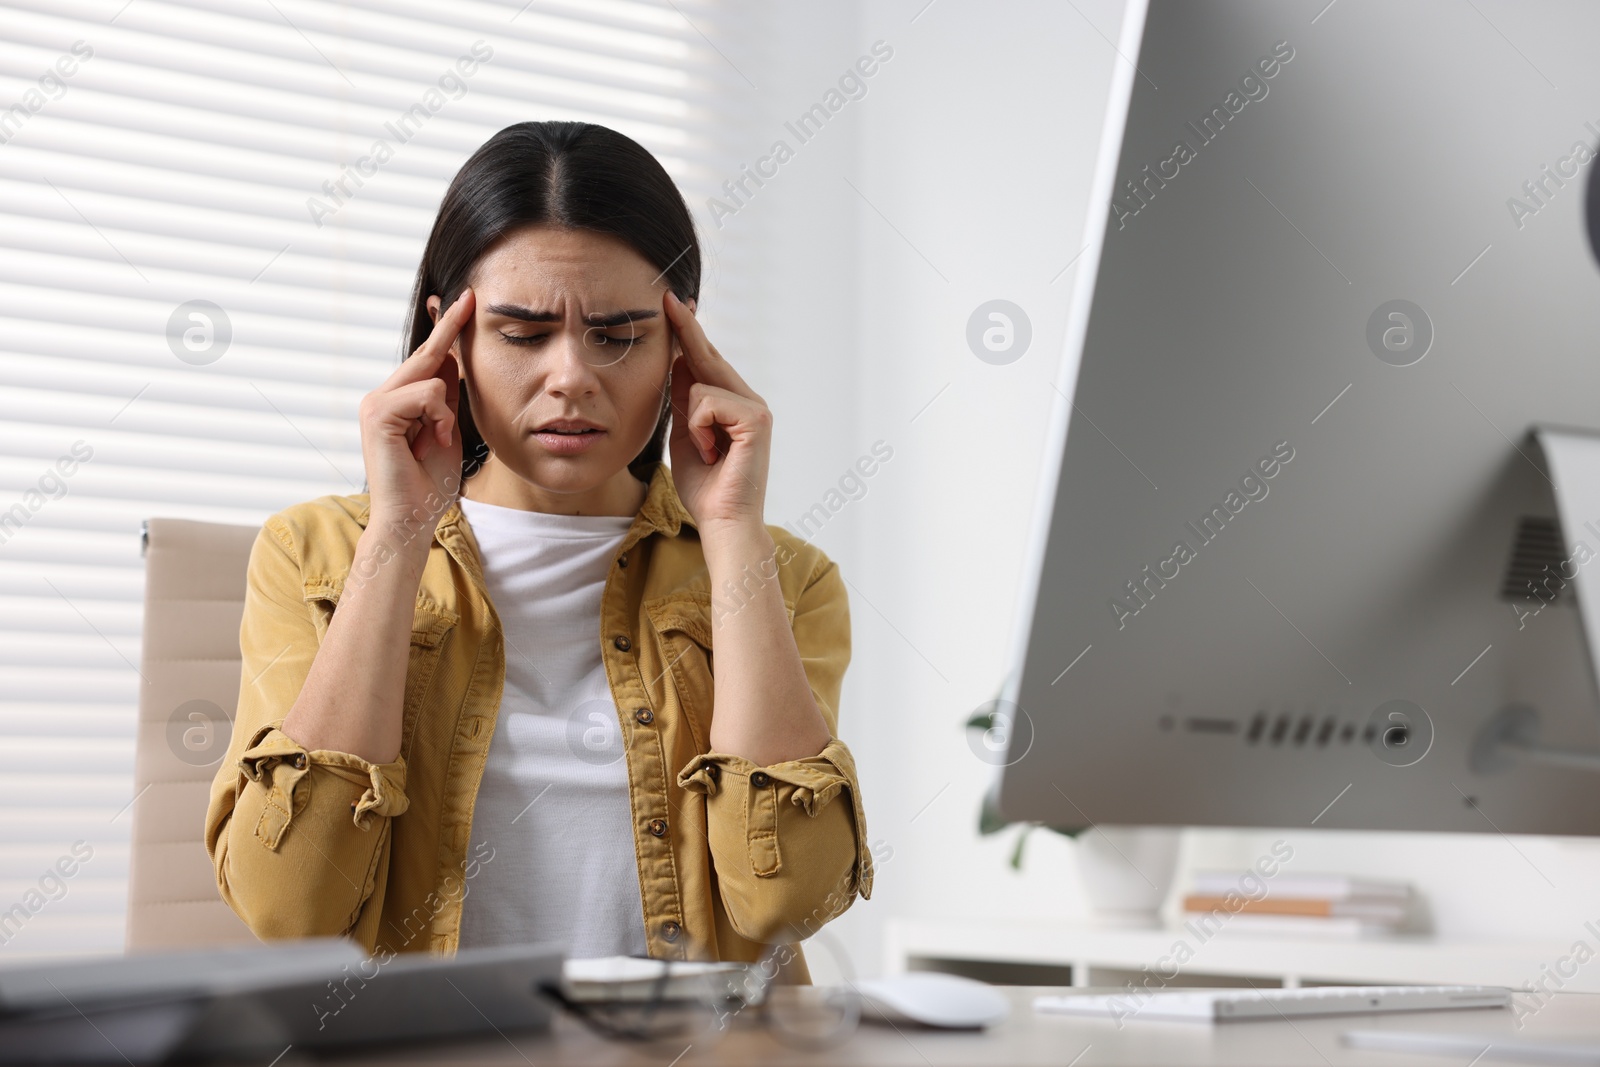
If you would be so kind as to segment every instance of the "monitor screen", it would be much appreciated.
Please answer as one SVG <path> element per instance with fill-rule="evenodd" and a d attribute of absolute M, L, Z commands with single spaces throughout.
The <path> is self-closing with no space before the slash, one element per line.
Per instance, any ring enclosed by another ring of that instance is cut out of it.
<path fill-rule="evenodd" d="M 1129 13 L 1070 327 L 1007 690 L 1000 706 L 1009 737 L 996 797 L 1004 815 L 1067 827 L 1101 822 L 1580 834 L 1600 833 L 1600 776 L 1584 766 L 1484 756 L 1483 741 L 1513 718 L 1521 739 L 1582 754 L 1600 752 L 1600 707 L 1577 589 L 1600 570 L 1600 511 L 1583 511 L 1584 485 L 1600 486 L 1600 464 L 1552 468 L 1541 426 L 1582 443 L 1600 431 L 1600 271 L 1588 236 L 1600 126 L 1600 6 L 1551 2 L 1520 4 L 1514 26 L 1493 24 L 1473 4 L 1345 0 L 1337 5 L 1157 0 Z"/>

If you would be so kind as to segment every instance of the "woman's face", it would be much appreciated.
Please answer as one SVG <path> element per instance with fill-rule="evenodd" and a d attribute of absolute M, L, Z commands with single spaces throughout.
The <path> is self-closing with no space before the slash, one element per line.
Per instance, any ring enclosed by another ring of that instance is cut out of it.
<path fill-rule="evenodd" d="M 621 239 L 591 231 L 540 225 L 514 230 L 494 245 L 478 263 L 469 282 L 475 294 L 475 311 L 458 344 L 463 381 L 474 421 L 497 463 L 545 493 L 588 495 L 630 476 L 625 469 L 650 440 L 660 414 L 674 345 L 662 303 L 667 286 L 659 271 Z M 438 297 L 429 297 L 429 306 L 437 318 Z"/>

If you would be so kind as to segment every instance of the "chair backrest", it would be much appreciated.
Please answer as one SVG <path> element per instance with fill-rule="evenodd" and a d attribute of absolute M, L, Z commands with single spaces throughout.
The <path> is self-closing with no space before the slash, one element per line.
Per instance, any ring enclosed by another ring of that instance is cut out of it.
<path fill-rule="evenodd" d="M 221 898 L 204 844 L 204 819 L 211 783 L 228 746 L 239 693 L 241 662 L 239 639 L 249 555 L 259 528 L 153 517 L 144 523 L 146 577 L 137 740 L 127 931 L 127 950 L 221 945 L 259 940 Z"/>

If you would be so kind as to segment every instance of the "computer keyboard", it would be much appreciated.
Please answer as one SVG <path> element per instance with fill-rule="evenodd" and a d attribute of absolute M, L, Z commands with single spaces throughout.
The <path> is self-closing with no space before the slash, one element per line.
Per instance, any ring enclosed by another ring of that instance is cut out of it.
<path fill-rule="evenodd" d="M 1132 993 L 1109 995 L 1044 994 L 1033 999 L 1035 1011 L 1102 1017 L 1121 1022 L 1137 1019 L 1152 1019 L 1212 1022 L 1240 1019 L 1274 1019 L 1336 1014 L 1470 1008 L 1509 1008 L 1512 990 L 1499 987 L 1462 985 L 1412 986 L 1334 986 L 1291 989 L 1247 989 L 1161 990 L 1142 996 Z"/>

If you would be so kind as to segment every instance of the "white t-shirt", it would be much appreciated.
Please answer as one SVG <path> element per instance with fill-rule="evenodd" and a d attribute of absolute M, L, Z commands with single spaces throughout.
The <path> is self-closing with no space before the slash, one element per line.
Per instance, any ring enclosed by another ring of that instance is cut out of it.
<path fill-rule="evenodd" d="M 627 772 L 618 715 L 601 661 L 599 623 L 603 586 L 617 550 L 633 520 L 628 516 L 565 516 L 509 508 L 461 498 L 460 505 L 480 548 L 488 592 L 505 631 L 505 687 L 474 810 L 471 840 L 494 848 L 494 861 L 479 866 L 463 902 L 459 947 L 537 942 L 562 943 L 571 958 L 647 954 Z"/>

